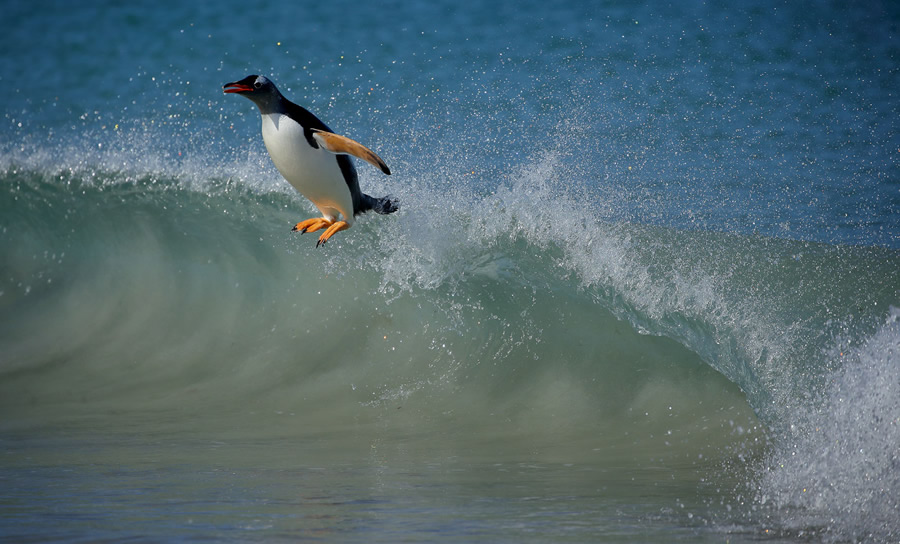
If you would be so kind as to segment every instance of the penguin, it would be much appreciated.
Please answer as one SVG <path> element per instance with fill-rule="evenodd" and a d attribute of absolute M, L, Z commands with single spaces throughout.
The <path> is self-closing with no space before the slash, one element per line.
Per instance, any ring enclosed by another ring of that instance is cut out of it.
<path fill-rule="evenodd" d="M 262 75 L 250 75 L 241 80 L 225 84 L 223 88 L 224 92 L 242 95 L 254 102 L 260 111 L 262 122 L 262 136 L 269 155 L 281 175 L 298 191 L 318 208 L 322 215 L 297 223 L 292 230 L 304 233 L 324 229 L 315 246 L 323 245 L 336 233 L 351 227 L 357 215 L 371 210 L 383 215 L 396 212 L 400 204 L 390 196 L 376 198 L 363 193 L 360 189 L 356 170 L 348 154 L 374 165 L 386 175 L 392 174 L 384 161 L 373 151 L 348 137 L 336 134 L 311 112 L 285 98 L 272 81 Z"/>

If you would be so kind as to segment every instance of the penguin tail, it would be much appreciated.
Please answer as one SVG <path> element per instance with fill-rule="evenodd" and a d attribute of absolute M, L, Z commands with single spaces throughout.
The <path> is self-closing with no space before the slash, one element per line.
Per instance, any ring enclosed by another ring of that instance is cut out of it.
<path fill-rule="evenodd" d="M 389 195 L 385 197 L 379 198 L 372 197 L 363 193 L 363 207 L 362 212 L 372 210 L 379 214 L 385 215 L 396 212 L 399 208 L 400 204 L 398 200 Z"/>

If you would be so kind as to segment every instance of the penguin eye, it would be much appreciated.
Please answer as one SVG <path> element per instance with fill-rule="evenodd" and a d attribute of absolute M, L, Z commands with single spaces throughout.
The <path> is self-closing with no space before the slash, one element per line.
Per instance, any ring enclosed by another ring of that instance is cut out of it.
<path fill-rule="evenodd" d="M 255 81 L 254 86 L 257 89 L 261 88 L 262 84 L 260 81 Z"/>

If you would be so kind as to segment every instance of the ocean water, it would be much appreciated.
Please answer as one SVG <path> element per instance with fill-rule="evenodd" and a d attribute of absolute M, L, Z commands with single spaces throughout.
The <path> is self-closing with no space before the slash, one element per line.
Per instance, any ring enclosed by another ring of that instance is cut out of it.
<path fill-rule="evenodd" d="M 223 2 L 200 3 L 4 2 L 0 45 L 0 541 L 643 542 L 897 542 L 900 537 L 900 10 L 896 3 L 694 2 L 268 3 Z M 256 107 L 220 87 L 252 73 L 266 74 L 288 97 L 384 157 L 393 175 L 356 163 L 364 192 L 402 201 L 395 215 L 366 215 L 323 247 L 289 229 L 316 210 L 279 177 L 262 144 Z"/>

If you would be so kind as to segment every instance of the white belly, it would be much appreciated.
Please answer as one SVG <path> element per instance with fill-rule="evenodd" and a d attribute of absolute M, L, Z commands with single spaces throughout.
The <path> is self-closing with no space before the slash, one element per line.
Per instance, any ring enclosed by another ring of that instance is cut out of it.
<path fill-rule="evenodd" d="M 337 156 L 320 148 L 312 148 L 305 138 L 302 127 L 287 116 L 278 113 L 262 114 L 262 135 L 270 157 L 282 176 L 297 190 L 313 203 L 327 219 L 337 220 L 339 213 L 351 226 L 354 220 L 352 198 L 337 162 Z"/>

